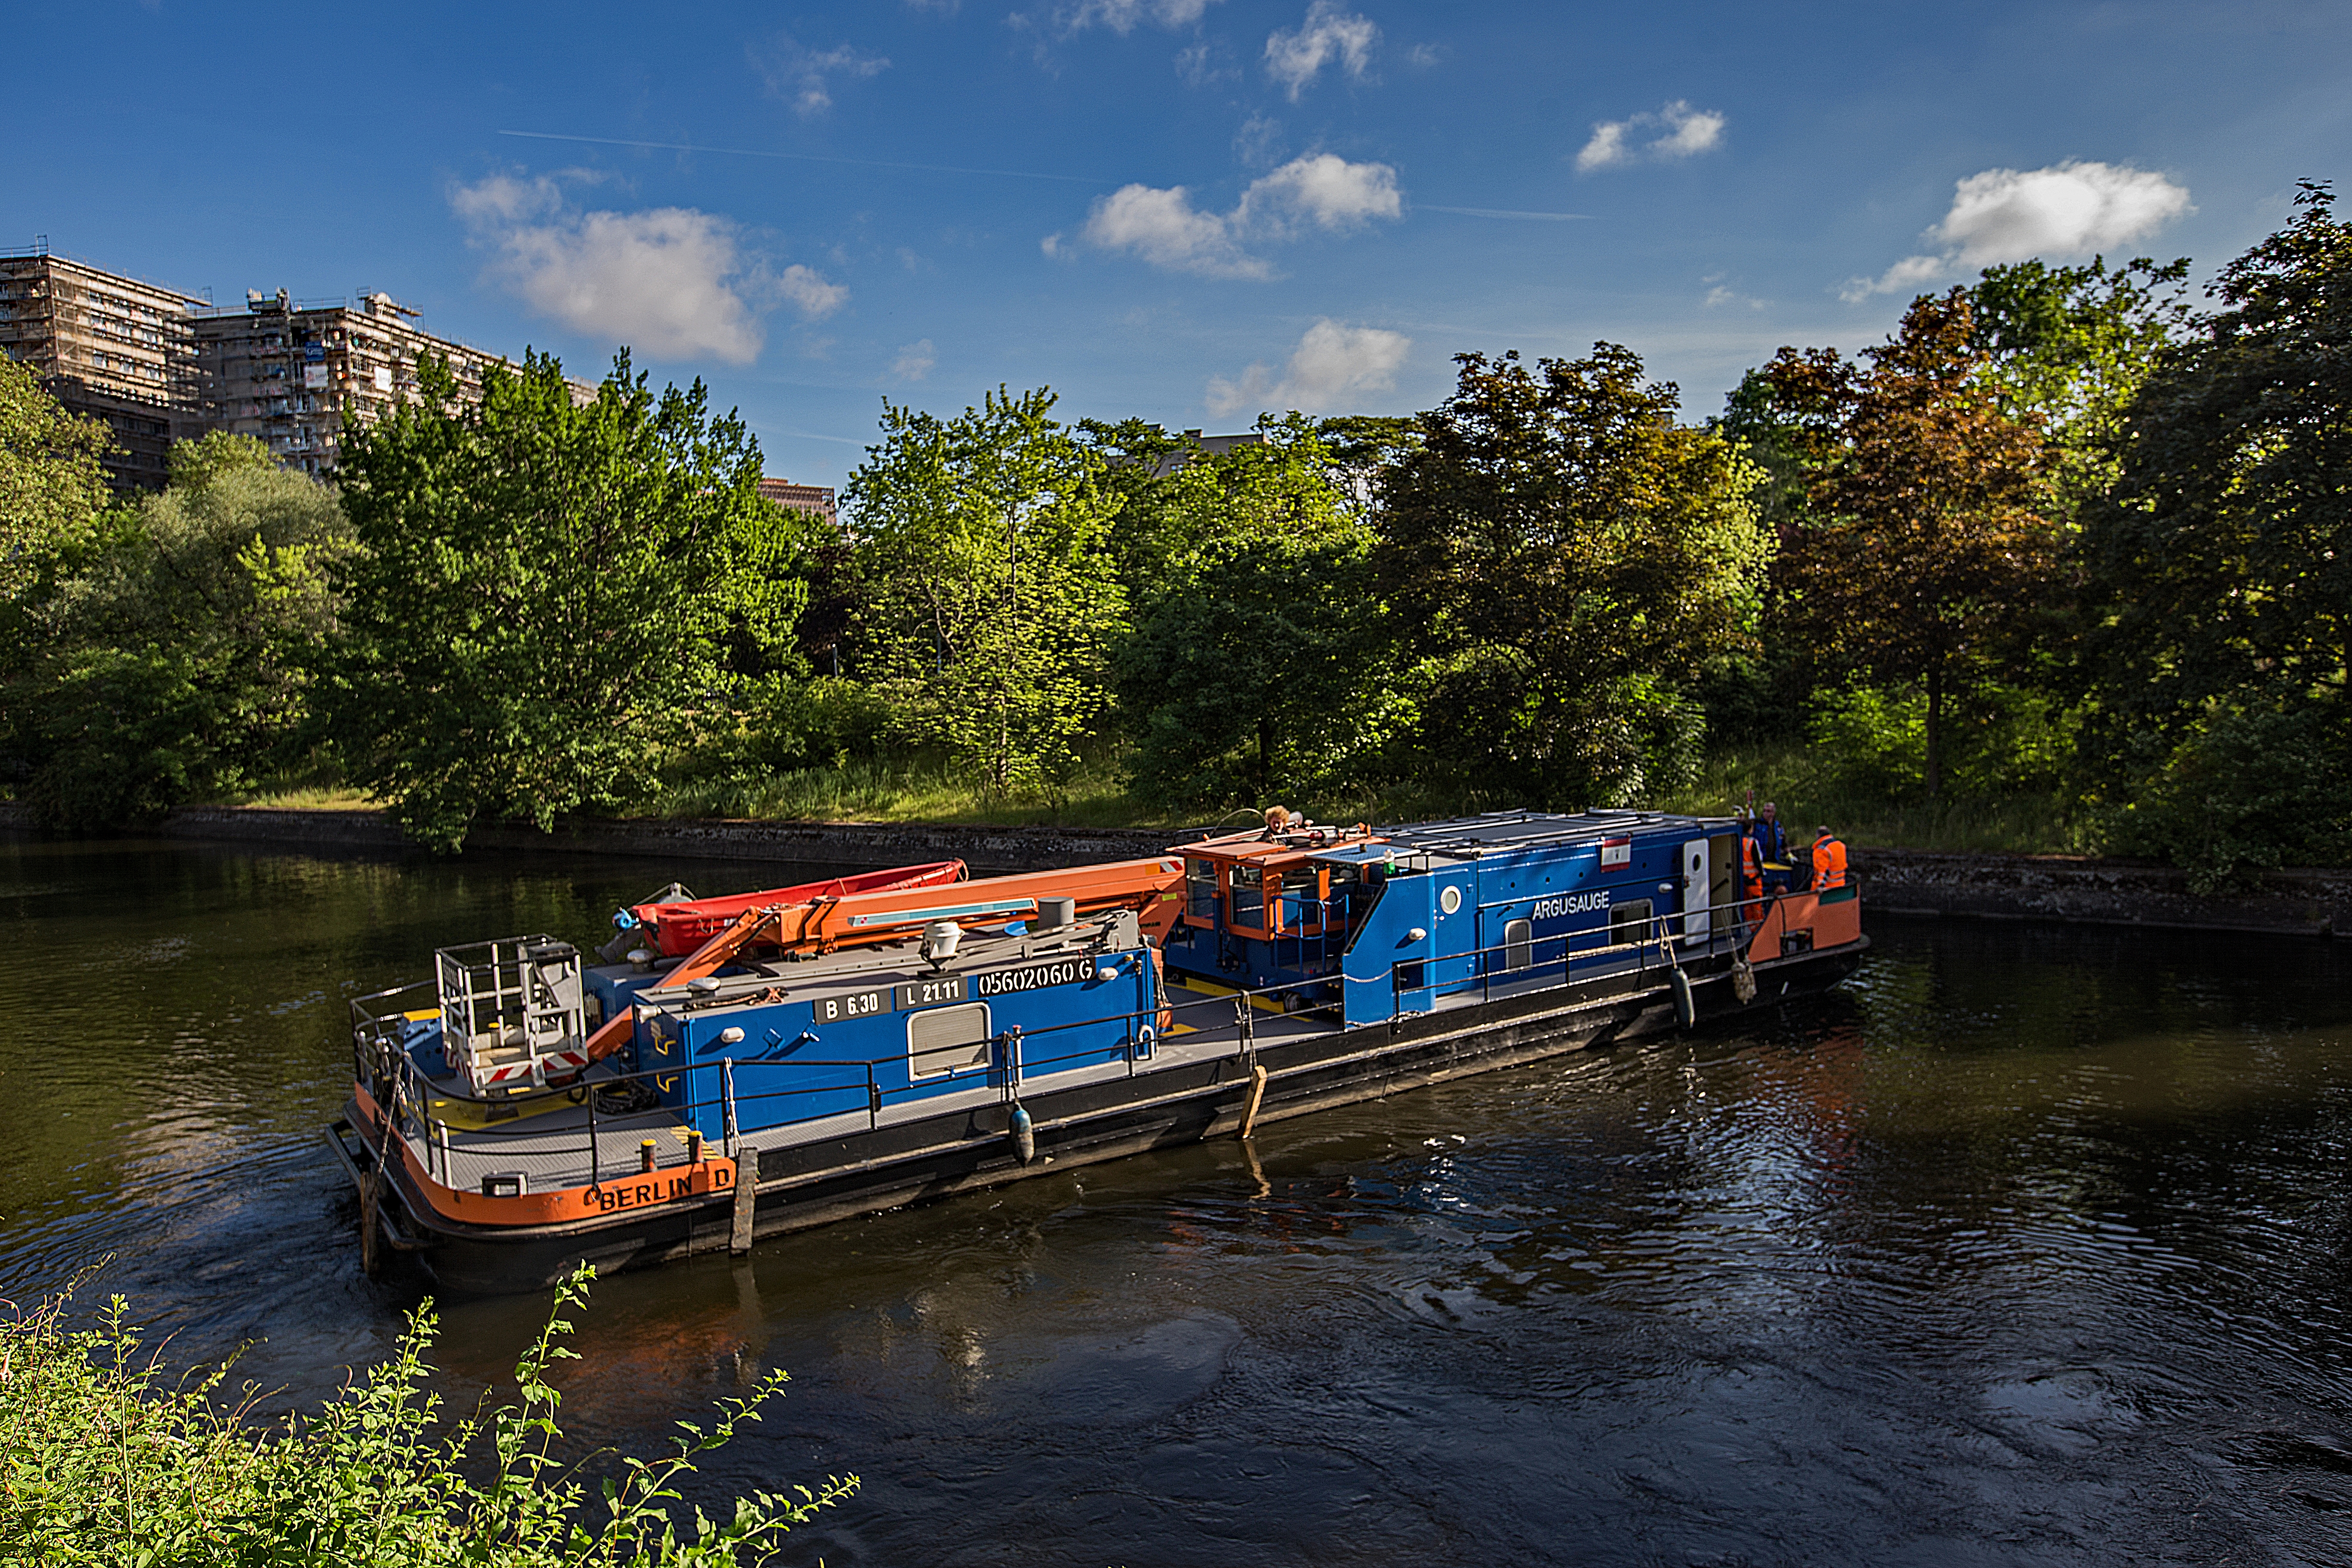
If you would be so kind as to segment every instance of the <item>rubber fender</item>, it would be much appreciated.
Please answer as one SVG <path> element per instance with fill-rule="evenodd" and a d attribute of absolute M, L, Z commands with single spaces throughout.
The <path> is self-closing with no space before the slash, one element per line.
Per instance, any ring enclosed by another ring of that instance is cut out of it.
<path fill-rule="evenodd" d="M 1024 1107 L 1016 1103 L 1013 1108 L 1009 1121 L 1009 1132 L 1018 1161 L 1025 1165 L 1034 1159 L 1035 1149 L 1034 1127 L 1031 1116 Z"/>
<path fill-rule="evenodd" d="M 1696 1022 L 1696 1006 L 1691 982 L 1685 971 L 1677 966 L 1670 970 L 1669 981 L 1676 1019 L 1680 1027 L 1688 1030 Z"/>

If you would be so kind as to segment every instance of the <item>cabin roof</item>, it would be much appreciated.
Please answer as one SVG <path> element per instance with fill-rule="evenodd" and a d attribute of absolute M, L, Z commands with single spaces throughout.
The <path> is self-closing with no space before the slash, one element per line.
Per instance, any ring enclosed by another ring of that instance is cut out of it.
<path fill-rule="evenodd" d="M 1551 847 L 1571 847 L 1614 838 L 1671 834 L 1686 837 L 1730 830 L 1731 818 L 1703 818 L 1670 813 L 1589 810 L 1571 814 L 1507 811 L 1381 828 L 1383 842 L 1325 851 L 1322 858 L 1358 861 L 1391 859 L 1405 855 L 1423 855 L 1461 860 Z"/>

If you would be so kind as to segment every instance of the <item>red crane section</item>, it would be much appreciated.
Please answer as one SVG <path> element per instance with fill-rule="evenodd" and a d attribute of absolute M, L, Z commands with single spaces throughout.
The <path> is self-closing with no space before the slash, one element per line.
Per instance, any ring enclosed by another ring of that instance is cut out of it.
<path fill-rule="evenodd" d="M 995 924 L 1035 914 L 1043 899 L 1066 898 L 1073 900 L 1076 919 L 1126 908 L 1136 912 L 1143 933 L 1156 947 L 1172 927 L 1181 909 L 1182 863 L 1174 858 L 1157 858 L 1007 876 L 940 887 L 905 888 L 748 910 L 666 975 L 651 991 L 672 991 L 716 972 L 747 946 L 773 946 L 789 952 L 821 953 L 900 941 L 936 920 Z"/>

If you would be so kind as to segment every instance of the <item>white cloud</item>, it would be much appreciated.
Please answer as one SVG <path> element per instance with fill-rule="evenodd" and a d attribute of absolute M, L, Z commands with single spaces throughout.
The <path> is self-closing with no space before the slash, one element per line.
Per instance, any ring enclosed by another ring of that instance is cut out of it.
<path fill-rule="evenodd" d="M 833 106 L 832 79 L 864 80 L 877 74 L 890 64 L 884 57 L 862 55 L 845 43 L 821 52 L 796 42 L 789 34 L 778 33 L 768 44 L 747 50 L 753 66 L 761 72 L 771 90 L 793 102 L 796 113 L 807 119 L 823 113 Z"/>
<path fill-rule="evenodd" d="M 1213 416 L 1223 418 L 1252 406 L 1313 413 L 1331 412 L 1369 393 L 1390 390 L 1411 347 L 1411 339 L 1401 333 L 1380 329 L 1347 327 L 1325 317 L 1308 329 L 1292 353 L 1278 382 L 1263 362 L 1250 365 L 1237 381 L 1213 376 L 1207 384 L 1203 402 Z"/>
<path fill-rule="evenodd" d="M 1840 291 L 1849 302 L 1874 294 L 1913 289 L 1958 269 L 1974 269 L 2040 257 L 2081 257 L 2141 237 L 2191 209 L 2189 191 L 2159 174 L 2101 163 L 2071 160 L 2035 171 L 1992 169 L 1961 179 L 1945 217 L 1925 234 L 1938 253 L 1915 255 L 1895 263 L 1878 279 L 1853 279 Z"/>
<path fill-rule="evenodd" d="M 891 379 L 902 382 L 919 382 L 928 377 L 937 363 L 936 351 L 932 341 L 927 338 L 900 347 L 890 369 Z"/>
<path fill-rule="evenodd" d="M 1235 134 L 1233 144 L 1236 158 L 1245 166 L 1263 167 L 1272 164 L 1280 154 L 1283 142 L 1281 123 L 1269 116 L 1253 115 L 1244 122 Z"/>
<path fill-rule="evenodd" d="M 1270 263 L 1244 248 L 1252 241 L 1290 239 L 1305 225 L 1342 234 L 1375 218 L 1401 218 L 1402 203 L 1392 166 L 1376 163 L 1353 163 L 1324 153 L 1297 158 L 1251 183 L 1230 215 L 1195 208 L 1186 186 L 1161 189 L 1133 183 L 1096 203 L 1081 235 L 1097 248 L 1131 251 L 1154 266 L 1206 276 L 1266 279 L 1276 275 Z M 1061 254 L 1059 235 L 1042 242 L 1047 256 Z"/>
<path fill-rule="evenodd" d="M 1153 266 L 1207 276 L 1265 279 L 1273 276 L 1269 263 L 1243 252 L 1228 217 L 1193 208 L 1186 186 L 1160 189 L 1132 183 L 1096 203 L 1083 231 L 1086 240 L 1102 249 L 1131 250 Z M 1055 240 L 1048 237 L 1048 254 L 1054 254 Z"/>
<path fill-rule="evenodd" d="M 1294 218 L 1306 217 L 1327 230 L 1345 231 L 1375 217 L 1401 218 L 1402 204 L 1392 167 L 1378 163 L 1350 163 L 1334 154 L 1324 153 L 1297 158 L 1253 183 L 1244 193 L 1235 216 L 1240 226 L 1272 235 L 1286 233 Z"/>
<path fill-rule="evenodd" d="M 811 321 L 831 313 L 847 300 L 847 289 L 799 265 L 775 276 L 744 248 L 740 229 L 730 219 L 691 208 L 664 207 L 631 212 L 580 210 L 568 200 L 560 178 L 494 175 L 450 192 L 451 207 L 467 225 L 474 243 L 494 253 L 494 274 L 536 313 L 593 336 L 630 345 L 654 359 L 686 359 L 708 354 L 738 365 L 756 360 L 764 342 L 763 314 L 778 300 L 788 300 Z"/>
<path fill-rule="evenodd" d="M 1125 36 L 1147 20 L 1171 29 L 1197 24 L 1213 0 L 1083 0 L 1061 9 L 1056 17 L 1064 33 L 1074 33 L 1097 25 Z"/>
<path fill-rule="evenodd" d="M 1349 75 L 1360 80 L 1366 75 L 1371 52 L 1380 37 L 1378 26 L 1366 17 L 1346 12 L 1336 0 L 1313 0 L 1300 27 L 1295 31 L 1276 30 L 1268 37 L 1265 53 L 1269 73 L 1285 87 L 1294 103 L 1327 64 L 1337 61 Z"/>
<path fill-rule="evenodd" d="M 1625 165 L 1638 161 L 1681 159 L 1711 150 L 1720 143 L 1727 118 L 1718 111 L 1694 110 L 1686 100 L 1674 100 L 1657 111 L 1638 113 L 1622 121 L 1595 122 L 1592 134 L 1575 160 L 1580 172 Z"/>
<path fill-rule="evenodd" d="M 797 264 L 787 267 L 776 281 L 776 292 L 793 304 L 806 320 L 819 320 L 838 310 L 848 300 L 849 292 L 845 286 L 832 284 L 810 268 Z"/>

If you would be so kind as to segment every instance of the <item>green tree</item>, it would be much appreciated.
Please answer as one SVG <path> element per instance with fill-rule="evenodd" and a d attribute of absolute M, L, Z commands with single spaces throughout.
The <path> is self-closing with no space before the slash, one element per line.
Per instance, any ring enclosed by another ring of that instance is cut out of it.
<path fill-rule="evenodd" d="M 2086 501 L 2104 493 L 2117 477 L 2124 412 L 2165 348 L 2174 342 L 2189 319 L 2182 295 L 2190 263 L 2184 258 L 2162 265 L 2143 258 L 2110 271 L 2102 257 L 2084 266 L 2052 267 L 2036 259 L 1986 268 L 1968 292 L 1972 320 L 1972 346 L 1985 357 L 1985 372 L 2011 417 L 2038 424 L 2053 445 L 2055 500 L 2069 518 Z"/>
<path fill-rule="evenodd" d="M 1315 423 L 1296 416 L 1261 421 L 1262 442 L 1192 458 L 1154 483 L 1153 568 L 1134 585 L 1134 626 L 1114 658 L 1119 703 L 1137 744 L 1129 766 L 1138 795 L 1171 805 L 1229 805 L 1243 799 L 1335 790 L 1360 780 L 1404 713 L 1392 690 L 1394 640 L 1370 571 L 1374 534 L 1351 505 L 1347 466 L 1330 451 Z"/>
<path fill-rule="evenodd" d="M 1532 373 L 1516 356 L 1463 355 L 1456 394 L 1421 419 L 1424 443 L 1388 472 L 1378 521 L 1383 590 L 1418 658 L 1419 752 L 1441 789 L 1531 804 L 1617 804 L 1689 761 L 1699 721 L 1685 697 L 1689 681 L 1732 650 L 1748 646 L 1769 541 L 1755 518 L 1755 470 L 1721 435 L 1678 424 L 1676 388 L 1650 381 L 1632 351 L 1604 342 L 1584 361 L 1539 360 Z"/>
<path fill-rule="evenodd" d="M 1924 696 L 1925 786 L 1931 798 L 1943 789 L 1948 721 L 1955 709 L 2018 659 L 2020 642 L 2057 574 L 2057 549 L 2047 443 L 2039 428 L 2007 413 L 1974 340 L 1976 325 L 1966 290 L 1915 300 L 1892 340 L 1851 363 L 1832 350 L 1782 351 L 1766 370 L 1780 405 L 1793 415 L 1791 441 L 1813 466 L 1802 517 L 1783 533 L 1774 610 L 1826 660 L 1874 681 L 1916 688 Z"/>
<path fill-rule="evenodd" d="M 2083 544 L 2095 624 L 2086 638 L 2096 711 L 2085 739 L 2099 802 L 2112 808 L 2125 844 L 2170 854 L 2212 885 L 2286 859 L 2342 860 L 2352 845 L 2352 226 L 2336 217 L 2326 185 L 2305 184 L 2293 221 L 2227 267 L 2213 288 L 2223 308 L 2160 360 L 2126 414 L 2120 476 L 2108 501 L 2090 511 Z"/>
<path fill-rule="evenodd" d="M 340 578 L 349 599 L 337 666 L 334 735 L 349 778 L 384 801 L 412 837 L 443 850 L 457 848 L 478 816 L 528 819 L 545 830 L 561 811 L 616 805 L 650 790 L 666 752 L 690 734 L 698 708 L 724 701 L 749 665 L 786 661 L 805 585 L 782 569 L 793 557 L 793 524 L 758 494 L 759 447 L 737 416 L 712 416 L 702 384 L 653 393 L 623 351 L 593 401 L 576 405 L 556 360 L 530 353 L 520 370 L 490 369 L 478 405 L 463 405 L 446 367 L 431 362 L 420 375 L 425 395 L 373 427 L 347 431 L 340 472 L 345 505 L 365 550 Z"/>
<path fill-rule="evenodd" d="M 103 423 L 69 415 L 43 389 L 28 367 L 0 353 L 0 783 L 20 790 L 45 750 L 35 722 L 45 687 L 34 669 L 51 647 L 54 629 L 50 609 L 58 580 L 102 533 L 109 493 L 100 458 L 113 444 Z"/>
<path fill-rule="evenodd" d="M 70 415 L 41 387 L 29 367 L 0 353 L 0 604 L 19 607 L 61 555 L 89 534 L 110 500 L 100 457 L 113 447 L 110 435 L 102 422 Z"/>
<path fill-rule="evenodd" d="M 233 792 L 296 764 L 317 738 L 310 704 L 314 683 L 339 608 L 329 576 L 352 552 L 352 531 L 330 487 L 278 468 L 259 441 L 217 434 L 173 447 L 170 484 L 139 502 L 58 587 L 47 613 L 51 633 L 37 668 L 41 756 L 26 794 L 38 811 L 59 826 L 108 826 L 151 818 L 187 801 Z"/>
<path fill-rule="evenodd" d="M 940 747 L 999 795 L 1065 777 L 1076 763 L 1076 742 L 1107 705 L 1107 649 L 1124 625 L 1125 597 L 1108 543 L 1118 500 L 1103 486 L 1101 461 L 1050 416 L 1056 398 L 1046 388 L 1014 395 L 1002 390 L 949 420 L 885 402 L 881 437 L 845 487 L 856 534 L 865 596 L 859 614 L 861 669 L 897 710 L 899 730 L 916 742 Z"/>

